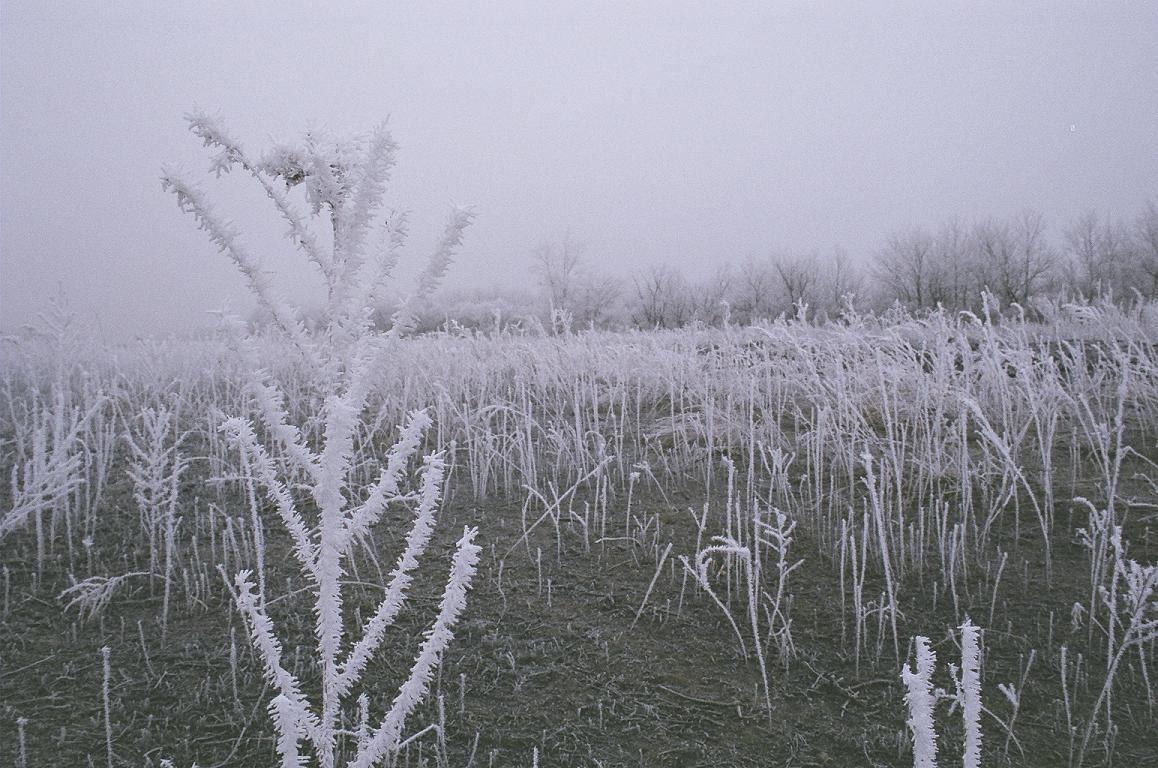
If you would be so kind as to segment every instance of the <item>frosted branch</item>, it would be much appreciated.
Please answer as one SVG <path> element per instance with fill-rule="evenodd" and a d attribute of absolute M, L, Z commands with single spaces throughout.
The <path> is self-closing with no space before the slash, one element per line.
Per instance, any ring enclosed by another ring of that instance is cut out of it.
<path fill-rule="evenodd" d="M 366 628 L 364 634 L 351 651 L 339 674 L 338 683 L 339 696 L 344 696 L 360 674 L 380 643 L 386 628 L 392 624 L 405 601 L 405 593 L 412 581 L 412 574 L 429 542 L 433 531 L 445 466 L 441 455 L 428 456 L 424 469 L 421 500 L 404 549 L 393 572 L 384 597 Z"/>
<path fill-rule="evenodd" d="M 440 285 L 457 249 L 461 245 L 464 232 L 475 216 L 474 212 L 465 208 L 458 208 L 453 213 L 450 221 L 447 225 L 439 245 L 419 277 L 416 291 L 407 300 L 401 309 L 395 314 L 393 326 L 390 332 L 391 338 L 404 335 L 413 329 L 418 304 L 433 294 Z"/>
<path fill-rule="evenodd" d="M 434 670 L 440 661 L 441 655 L 453 637 L 452 628 L 465 606 L 467 591 L 476 568 L 481 548 L 473 543 L 478 529 L 465 528 L 463 536 L 459 541 L 445 589 L 438 618 L 430 630 L 412 667 L 410 675 L 400 688 L 391 709 L 366 745 L 360 749 L 351 764 L 351 768 L 368 768 L 384 758 L 398 742 L 407 717 L 426 694 Z"/>
<path fill-rule="evenodd" d="M 288 490 L 278 477 L 272 460 L 264 448 L 257 440 L 251 425 L 247 420 L 232 418 L 224 422 L 221 427 L 249 457 L 258 480 L 266 490 L 267 497 L 274 505 L 294 544 L 295 554 L 307 574 L 317 581 L 317 550 Z"/>

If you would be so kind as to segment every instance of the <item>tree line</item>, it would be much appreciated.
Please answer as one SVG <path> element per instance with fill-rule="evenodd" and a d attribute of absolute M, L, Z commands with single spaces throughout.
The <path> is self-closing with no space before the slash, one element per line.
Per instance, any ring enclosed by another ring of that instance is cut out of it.
<path fill-rule="evenodd" d="M 486 290 L 445 294 L 424 309 L 419 325 L 432 330 L 452 323 L 465 327 L 492 327 L 505 321 L 540 323 L 549 331 L 590 328 L 677 328 L 693 323 L 743 325 L 784 315 L 819 322 L 837 319 L 846 311 L 881 312 L 898 305 L 912 312 L 979 310 L 985 293 L 1004 306 L 1016 304 L 1032 314 L 1035 298 L 1110 298 L 1123 302 L 1158 298 L 1158 205 L 1151 200 L 1130 220 L 1117 220 L 1089 211 L 1063 226 L 1059 237 L 1050 235 L 1044 215 L 1029 208 L 1006 218 L 988 217 L 967 223 L 954 216 L 933 227 L 921 226 L 891 232 L 879 247 L 858 260 L 841 248 L 749 258 L 721 266 L 707 278 L 691 279 L 671 265 L 657 264 L 635 271 L 628 279 L 599 269 L 582 242 L 570 236 L 538 245 L 530 254 L 535 288 L 530 291 Z"/>

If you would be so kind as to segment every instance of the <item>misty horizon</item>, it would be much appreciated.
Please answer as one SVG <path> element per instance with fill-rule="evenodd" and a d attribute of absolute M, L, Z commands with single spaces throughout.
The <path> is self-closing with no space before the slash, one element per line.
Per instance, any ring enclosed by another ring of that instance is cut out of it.
<path fill-rule="evenodd" d="M 321 18 L 277 4 L 219 12 L 133 3 L 98 9 L 10 1 L 0 14 L 0 328 L 30 324 L 60 287 L 85 322 L 96 319 L 112 338 L 197 328 L 221 307 L 244 315 L 250 308 L 243 281 L 160 187 L 161 165 L 178 164 L 201 185 L 297 302 L 307 304 L 320 283 L 288 242 L 265 200 L 242 177 L 214 179 L 182 116 L 195 106 L 221 113 L 226 125 L 255 154 L 314 125 L 341 134 L 365 131 L 385 118 L 400 149 L 388 196 L 413 217 L 399 288 L 404 292 L 435 243 L 450 207 L 471 204 L 477 213 L 447 286 L 534 288 L 529 269 L 536 246 L 570 237 L 585 244 L 589 267 L 623 278 L 660 263 L 701 280 L 726 263 L 843 248 L 864 267 L 892 234 L 958 216 L 966 223 L 1034 208 L 1043 214 L 1051 242 L 1086 210 L 1127 222 L 1158 193 L 1158 54 L 1149 38 L 1158 26 L 1158 10 L 1146 4 L 951 5 L 935 12 L 910 4 L 887 4 L 846 14 L 836 7 L 736 5 L 711 9 L 682 4 L 544 7 L 500 2 L 481 9 L 363 7 Z"/>

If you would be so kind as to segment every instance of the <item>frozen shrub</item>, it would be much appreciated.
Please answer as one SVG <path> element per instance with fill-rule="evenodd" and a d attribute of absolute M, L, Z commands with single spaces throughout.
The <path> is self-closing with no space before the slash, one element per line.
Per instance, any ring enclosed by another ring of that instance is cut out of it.
<path fill-rule="evenodd" d="M 432 534 L 446 467 L 441 453 L 424 458 L 419 491 L 409 494 L 401 486 L 430 420 L 424 411 L 412 413 L 375 484 L 358 489 L 354 476 L 357 430 L 371 390 L 389 361 L 389 341 L 413 327 L 415 302 L 436 290 L 473 214 L 457 209 L 419 280 L 416 293 L 395 312 L 391 332 L 383 339 L 372 332 L 372 310 L 397 261 L 405 234 L 405 216 L 394 216 L 374 227 L 397 148 L 383 124 L 364 136 L 341 140 L 308 131 L 300 143 L 276 146 L 260 158 L 251 157 L 215 118 L 199 112 L 188 117 L 191 131 L 215 152 L 210 169 L 217 175 L 239 168 L 259 183 L 288 227 L 288 237 L 322 275 L 327 292 L 324 310 L 316 331 L 308 332 L 299 314 L 277 294 L 262 265 L 245 248 L 236 229 L 218 217 L 201 189 L 171 169 L 164 172 L 163 185 L 244 275 L 259 304 L 307 366 L 321 402 L 319 449 L 312 449 L 284 409 L 281 391 L 257 373 L 249 389 L 272 447 L 265 445 L 251 419 L 233 416 L 220 425 L 240 452 L 251 490 L 260 487 L 289 534 L 300 570 L 312 587 L 317 666 L 320 670 L 320 701 L 308 701 L 301 681 L 283 663 L 283 650 L 265 605 L 263 574 L 256 594 L 251 572 L 242 570 L 233 577 L 232 592 L 275 695 L 268 705 L 283 766 L 296 768 L 305 762 L 304 744 L 322 768 L 336 766 L 344 735 L 342 709 L 389 628 L 405 602 L 408 587 Z M 480 549 L 474 542 L 476 530 L 467 528 L 458 542 L 438 614 L 394 702 L 377 727 L 363 729 L 350 765 L 364 767 L 381 763 L 399 743 L 405 720 L 422 699 L 463 608 Z M 359 638 L 351 639 L 343 621 L 343 575 L 359 543 L 393 501 L 414 504 L 414 520 L 381 602 Z M 319 218 L 332 228 L 332 239 L 324 246 L 309 224 Z M 302 186 L 310 217 L 297 209 L 290 190 Z M 371 246 L 371 230 L 380 230 Z"/>

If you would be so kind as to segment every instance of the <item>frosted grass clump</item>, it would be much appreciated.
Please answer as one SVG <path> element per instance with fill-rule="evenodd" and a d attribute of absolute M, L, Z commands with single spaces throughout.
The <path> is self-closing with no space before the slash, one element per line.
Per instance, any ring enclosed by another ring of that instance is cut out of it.
<path fill-rule="evenodd" d="M 103 404 L 103 398 L 98 398 L 86 413 L 66 402 L 62 389 L 56 389 L 52 404 L 41 404 L 29 417 L 26 424 L 16 426 L 23 436 L 16 441 L 19 462 L 11 469 L 10 502 L 6 511 L 0 512 L 0 540 L 21 529 L 31 518 L 38 527 L 38 539 L 43 538 L 40 529 L 43 513 L 50 512 L 59 502 L 67 504 L 69 498 L 84 481 L 81 472 L 83 464 L 83 436 L 92 418 Z M 43 562 L 41 546 L 38 550 L 38 564 Z"/>
<path fill-rule="evenodd" d="M 905 698 L 910 712 L 908 723 L 913 738 L 914 768 L 935 768 L 937 747 L 934 720 L 936 697 L 931 680 L 936 664 L 936 655 L 930 646 L 928 638 L 919 636 L 915 639 L 916 651 L 916 662 L 915 669 L 910 668 L 907 664 L 903 667 L 901 676 L 907 690 Z"/>
<path fill-rule="evenodd" d="M 980 681 L 980 631 L 968 618 L 961 626 L 961 666 L 959 675 L 955 665 L 950 664 L 950 669 L 953 674 L 957 692 L 957 701 L 961 706 L 965 732 L 963 764 L 967 768 L 980 768 L 981 760 L 981 738 L 980 720 L 982 712 Z"/>
<path fill-rule="evenodd" d="M 965 733 L 963 759 L 964 768 L 980 768 L 982 738 L 980 720 L 982 712 L 980 673 L 981 663 L 980 629 L 967 618 L 961 626 L 961 667 L 959 673 L 956 665 L 949 664 L 956 688 L 955 695 L 933 688 L 932 678 L 936 665 L 936 656 L 927 637 L 917 636 L 914 641 L 916 652 L 915 668 L 904 664 L 900 676 L 906 687 L 905 699 L 910 715 L 907 721 L 913 741 L 914 768 L 936 768 L 937 740 L 935 725 L 935 710 L 938 699 L 948 698 L 961 707 Z"/>

